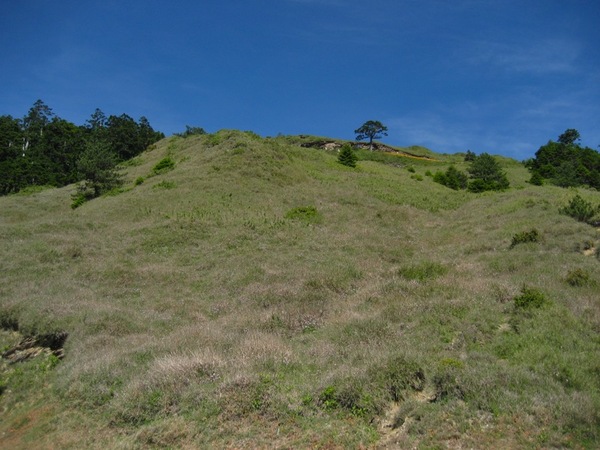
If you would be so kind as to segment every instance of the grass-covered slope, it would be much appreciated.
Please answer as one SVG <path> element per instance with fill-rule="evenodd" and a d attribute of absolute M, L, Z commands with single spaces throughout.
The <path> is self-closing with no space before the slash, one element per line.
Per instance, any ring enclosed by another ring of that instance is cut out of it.
<path fill-rule="evenodd" d="M 557 188 L 527 185 L 528 172 L 518 163 L 503 160 L 512 188 L 506 192 L 481 194 L 453 191 L 433 182 L 426 172 L 445 169 L 450 161 L 460 164 L 460 158 L 438 155 L 439 163 L 394 155 L 395 163 L 359 160 L 357 170 L 338 164 L 334 153 L 299 146 L 301 138 L 263 139 L 251 133 L 224 131 L 211 135 L 166 139 L 125 166 L 125 191 L 91 201 L 72 211 L 70 206 L 73 187 L 0 198 L 1 286 L 0 442 L 2 448 L 204 448 L 241 447 L 318 448 L 395 446 L 433 448 L 597 447 L 600 442 L 600 262 L 595 254 L 600 240 L 597 230 L 558 212 L 575 193 Z M 11 359 L 22 336 L 38 336 L 39 347 L 63 333 L 64 359 L 55 347 L 15 363 Z M 152 170 L 167 157 L 175 164 L 160 173 Z M 600 203 L 598 192 L 579 191 L 589 202 Z"/>

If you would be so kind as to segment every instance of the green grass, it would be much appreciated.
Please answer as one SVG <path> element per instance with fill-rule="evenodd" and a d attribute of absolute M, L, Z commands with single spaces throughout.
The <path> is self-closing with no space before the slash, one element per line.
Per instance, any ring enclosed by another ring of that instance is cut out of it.
<path fill-rule="evenodd" d="M 347 448 L 375 447 L 426 448 L 597 448 L 600 438 L 600 366 L 593 355 L 599 354 L 600 306 L 597 300 L 598 261 L 593 250 L 600 246 L 597 229 L 559 213 L 574 193 L 551 186 L 531 186 L 526 169 L 511 160 L 501 160 L 512 186 L 507 192 L 475 194 L 447 189 L 425 175 L 454 165 L 464 171 L 460 155 L 437 155 L 417 148 L 438 163 L 387 155 L 400 163 L 362 159 L 352 171 L 337 163 L 337 154 L 298 146 L 307 138 L 283 137 L 263 139 L 250 132 L 224 130 L 217 133 L 164 140 L 125 167 L 127 191 L 89 201 L 74 211 L 69 207 L 74 186 L 0 198 L 0 241 L 4 256 L 0 262 L 0 325 L 13 331 L 2 333 L 0 350 L 10 349 L 22 336 L 68 331 L 64 358 L 55 365 L 43 357 L 13 366 L 0 359 L 0 407 L 7 412 L 0 424 L 3 445 L 13 448 L 49 447 L 74 448 L 238 448 L 242 447 Z M 167 156 L 172 163 L 167 174 L 153 175 L 154 169 Z M 599 204 L 598 192 L 580 190 L 582 199 Z M 544 297 L 537 307 L 536 292 Z"/>

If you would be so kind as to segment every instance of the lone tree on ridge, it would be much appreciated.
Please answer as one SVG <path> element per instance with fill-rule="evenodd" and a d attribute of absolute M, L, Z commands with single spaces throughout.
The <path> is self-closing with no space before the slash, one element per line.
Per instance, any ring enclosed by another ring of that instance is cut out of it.
<path fill-rule="evenodd" d="M 370 121 L 365 122 L 362 126 L 354 131 L 356 135 L 357 133 L 356 140 L 358 141 L 362 140 L 369 139 L 369 149 L 372 150 L 373 146 L 373 139 L 379 139 L 383 136 L 387 136 L 387 127 L 380 123 L 382 122 L 369 120 Z"/>

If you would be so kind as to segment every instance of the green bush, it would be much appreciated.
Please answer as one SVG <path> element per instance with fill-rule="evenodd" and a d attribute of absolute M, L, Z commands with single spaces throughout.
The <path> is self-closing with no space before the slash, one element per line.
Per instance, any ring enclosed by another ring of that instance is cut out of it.
<path fill-rule="evenodd" d="M 145 181 L 144 177 L 141 177 L 141 176 L 137 178 L 136 179 L 134 183 L 135 186 L 141 185 Z"/>
<path fill-rule="evenodd" d="M 517 309 L 526 310 L 535 308 L 539 308 L 545 305 L 548 301 L 545 296 L 540 290 L 533 288 L 523 287 L 520 295 L 514 298 L 514 304 Z"/>
<path fill-rule="evenodd" d="M 90 199 L 89 197 L 85 195 L 85 193 L 80 192 L 76 194 L 72 197 L 71 209 L 75 209 L 81 206 Z"/>
<path fill-rule="evenodd" d="M 309 223 L 317 223 L 321 221 L 321 217 L 317 210 L 314 206 L 303 206 L 301 207 L 297 207 L 290 210 L 285 214 L 285 218 L 288 219 L 301 221 Z"/>
<path fill-rule="evenodd" d="M 165 157 L 155 165 L 153 169 L 153 173 L 157 175 L 160 174 L 167 172 L 171 170 L 175 167 L 175 163 L 171 157 Z"/>
<path fill-rule="evenodd" d="M 531 177 L 529 181 L 530 184 L 534 185 L 539 186 L 543 185 L 543 178 L 539 172 L 533 172 Z"/>
<path fill-rule="evenodd" d="M 342 146 L 338 155 L 338 162 L 343 165 L 354 168 L 356 165 L 357 157 L 354 152 L 350 145 L 347 144 Z"/>
<path fill-rule="evenodd" d="M 408 360 L 402 356 L 398 356 L 390 359 L 384 367 L 376 367 L 370 370 L 370 377 L 376 380 L 377 384 L 382 387 L 390 397 L 391 400 L 396 402 L 402 400 L 406 391 L 411 390 L 419 391 L 423 390 L 425 383 L 425 374 L 422 368 L 416 363 Z"/>
<path fill-rule="evenodd" d="M 565 279 L 566 283 L 574 287 L 579 287 L 591 284 L 592 282 L 591 277 L 590 279 L 590 274 L 582 269 L 574 269 L 576 270 L 569 271 Z"/>
<path fill-rule="evenodd" d="M 559 209 L 561 214 L 567 215 L 579 221 L 584 222 L 589 222 L 596 213 L 600 208 L 594 208 L 592 204 L 584 199 L 577 193 L 570 201 L 568 205 Z"/>
<path fill-rule="evenodd" d="M 433 176 L 433 180 L 438 183 L 450 188 L 454 190 L 467 189 L 468 178 L 467 174 L 457 169 L 453 166 L 450 166 L 445 172 L 437 171 Z"/>
<path fill-rule="evenodd" d="M 521 232 L 513 236 L 510 248 L 512 248 L 519 244 L 528 243 L 535 243 L 539 242 L 541 237 L 539 232 L 535 229 L 531 229 L 530 231 Z"/>

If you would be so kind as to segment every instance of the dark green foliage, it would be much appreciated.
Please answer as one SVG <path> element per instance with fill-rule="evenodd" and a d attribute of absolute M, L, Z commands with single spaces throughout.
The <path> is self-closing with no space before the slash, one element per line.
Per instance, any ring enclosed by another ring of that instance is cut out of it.
<path fill-rule="evenodd" d="M 514 298 L 514 303 L 516 309 L 526 310 L 543 307 L 548 301 L 545 296 L 540 290 L 533 288 L 523 287 L 520 295 Z"/>
<path fill-rule="evenodd" d="M 384 367 L 376 367 L 369 370 L 370 378 L 376 381 L 377 385 L 383 387 L 388 394 L 391 400 L 396 402 L 404 399 L 405 393 L 410 390 L 417 391 L 423 390 L 425 383 L 425 374 L 422 368 L 416 362 L 410 361 L 402 356 L 398 356 L 390 359 Z"/>
<path fill-rule="evenodd" d="M 473 161 L 476 157 L 476 154 L 470 150 L 468 150 L 465 155 L 464 160 L 464 161 L 469 162 Z"/>
<path fill-rule="evenodd" d="M 433 179 L 436 182 L 455 190 L 466 189 L 468 182 L 468 176 L 463 172 L 457 169 L 453 166 L 451 166 L 444 172 L 439 171 L 434 174 Z"/>
<path fill-rule="evenodd" d="M 582 269 L 575 269 L 568 272 L 567 277 L 566 275 L 565 281 L 571 286 L 575 287 L 579 287 L 591 284 L 592 281 L 588 272 Z"/>
<path fill-rule="evenodd" d="M 186 138 L 192 136 L 196 136 L 203 135 L 207 134 L 205 130 L 204 129 L 200 127 L 190 126 L 186 125 L 186 129 L 183 133 L 179 133 L 176 135 Z"/>
<path fill-rule="evenodd" d="M 159 174 L 165 173 L 169 171 L 174 169 L 175 165 L 175 163 L 172 158 L 168 157 L 165 157 L 155 165 L 153 169 L 153 173 L 158 175 Z"/>
<path fill-rule="evenodd" d="M 519 244 L 528 243 L 535 243 L 539 242 L 541 237 L 539 232 L 535 229 L 531 229 L 530 231 L 521 232 L 513 236 L 510 248 L 512 248 Z"/>
<path fill-rule="evenodd" d="M 346 166 L 354 168 L 356 165 L 357 157 L 354 152 L 350 145 L 346 144 L 347 145 L 342 146 L 338 155 L 338 162 Z"/>
<path fill-rule="evenodd" d="M 432 382 L 435 389 L 435 401 L 443 401 L 453 399 L 459 399 L 461 400 L 465 398 L 465 392 L 462 384 L 461 378 L 463 374 L 463 364 L 461 361 L 450 358 L 446 358 L 439 363 L 437 369 L 432 378 Z"/>
<path fill-rule="evenodd" d="M 142 117 L 138 123 L 127 115 L 106 117 L 98 108 L 84 126 L 77 126 L 56 116 L 51 109 L 42 100 L 37 100 L 23 119 L 15 119 L 9 116 L 0 116 L 0 195 L 16 192 L 28 186 L 62 186 L 82 180 L 76 163 L 84 152 L 88 143 L 99 142 L 108 147 L 118 160 L 125 160 L 142 152 L 149 145 L 165 136 L 161 133 L 154 131 L 146 118 Z"/>
<path fill-rule="evenodd" d="M 372 144 L 374 139 L 379 139 L 383 136 L 387 136 L 387 127 L 378 121 L 369 120 L 360 127 L 353 132 L 357 135 L 355 140 L 359 141 L 369 139 L 369 148 L 372 149 Z"/>
<path fill-rule="evenodd" d="M 285 214 L 285 218 L 288 219 L 297 220 L 309 223 L 316 223 L 321 221 L 321 217 L 317 210 L 314 206 L 303 206 L 301 207 L 297 207 L 290 210 Z"/>
<path fill-rule="evenodd" d="M 560 213 L 567 215 L 579 221 L 584 222 L 589 222 L 600 209 L 600 207 L 594 208 L 592 204 L 584 199 L 577 193 L 570 201 L 568 205 L 559 209 Z"/>
<path fill-rule="evenodd" d="M 580 133 L 575 129 L 568 129 L 558 137 L 558 142 L 565 145 L 571 145 L 575 143 L 575 141 L 579 140 L 580 138 Z"/>
<path fill-rule="evenodd" d="M 494 190 L 503 190 L 509 188 L 509 182 L 504 172 L 495 158 L 487 153 L 483 153 L 472 160 L 471 165 L 468 170 L 471 176 L 472 180 L 468 185 L 469 192 L 480 192 Z"/>
<path fill-rule="evenodd" d="M 82 180 L 73 199 L 72 207 L 76 208 L 86 201 L 98 197 L 103 194 L 122 184 L 122 180 L 120 175 L 116 169 L 116 158 L 107 145 L 100 142 L 90 142 L 76 163 L 79 175 Z"/>
<path fill-rule="evenodd" d="M 539 186 L 543 185 L 543 177 L 537 172 L 533 172 L 531 177 L 529 181 L 530 184 L 534 185 Z"/>
<path fill-rule="evenodd" d="M 559 136 L 558 142 L 550 141 L 536 152 L 535 158 L 527 161 L 526 165 L 534 176 L 547 179 L 552 183 L 562 187 L 569 187 L 586 185 L 600 190 L 600 153 L 588 147 L 582 147 L 577 143 L 579 136 L 577 130 L 569 129 Z"/>

